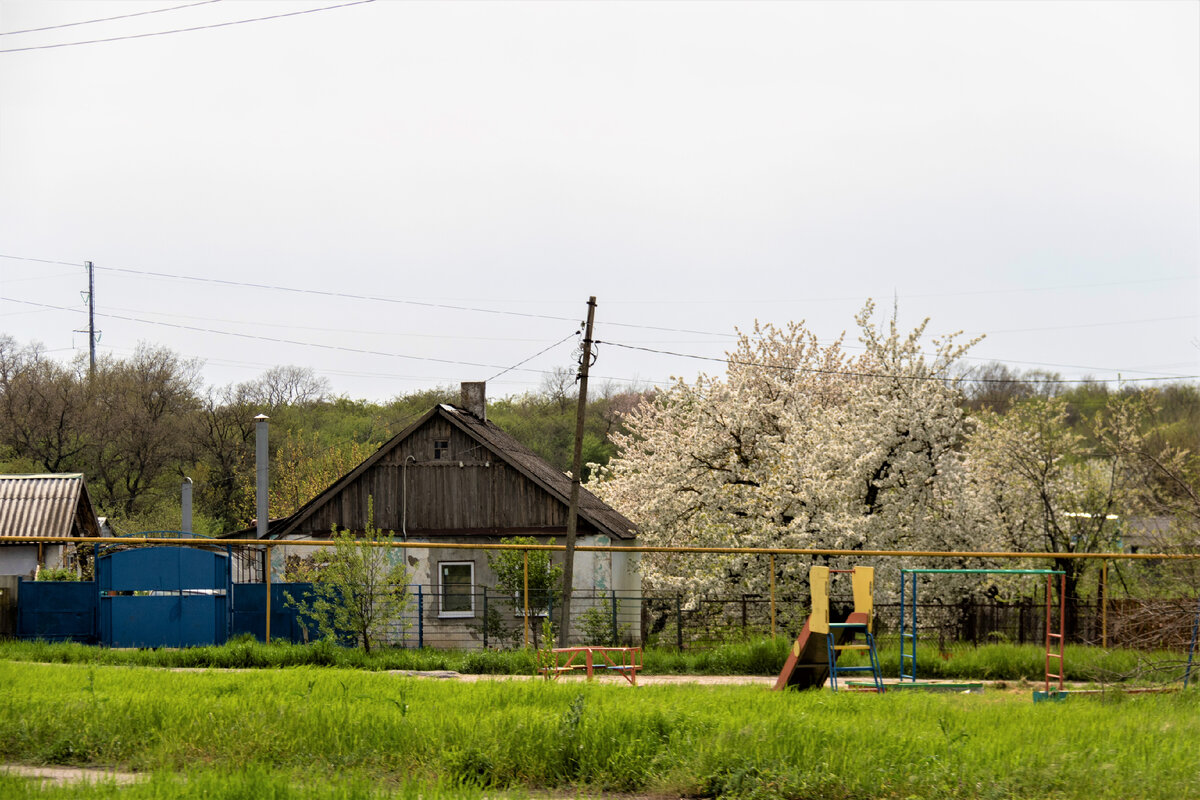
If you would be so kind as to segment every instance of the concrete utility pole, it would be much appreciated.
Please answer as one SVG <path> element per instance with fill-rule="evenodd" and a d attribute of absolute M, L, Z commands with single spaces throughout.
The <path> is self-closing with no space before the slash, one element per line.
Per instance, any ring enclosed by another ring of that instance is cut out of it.
<path fill-rule="evenodd" d="M 572 469 L 572 480 L 567 521 L 566 546 L 564 559 L 563 588 L 559 634 L 559 647 L 567 647 L 570 630 L 570 615 L 574 559 L 577 535 L 577 522 L 582 465 L 582 445 L 587 399 L 588 374 L 591 361 L 593 327 L 596 298 L 591 296 L 588 302 L 588 311 L 583 343 L 583 350 L 580 364 L 576 427 Z"/>
<path fill-rule="evenodd" d="M 88 272 L 88 280 L 89 286 L 88 293 L 89 315 L 89 375 L 94 377 L 95 365 L 95 346 L 96 342 L 94 316 L 95 309 L 94 288 L 94 264 L 89 260 L 86 264 Z"/>
<path fill-rule="evenodd" d="M 85 261 L 88 278 L 88 288 L 86 292 L 88 307 L 88 327 L 87 331 L 89 343 L 89 380 L 94 378 L 96 357 L 95 350 L 97 338 L 94 319 L 95 313 L 94 290 L 94 266 L 92 261 Z M 80 333 L 85 331 L 75 330 Z"/>

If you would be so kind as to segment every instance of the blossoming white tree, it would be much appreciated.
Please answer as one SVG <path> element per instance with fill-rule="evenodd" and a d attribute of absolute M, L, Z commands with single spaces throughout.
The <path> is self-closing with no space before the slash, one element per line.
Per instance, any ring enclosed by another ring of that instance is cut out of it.
<path fill-rule="evenodd" d="M 992 532 L 997 549 L 1022 552 L 1088 553 L 1118 550 L 1121 518 L 1137 507 L 1148 483 L 1138 475 L 1136 455 L 1145 449 L 1140 428 L 1150 416 L 1145 404 L 1135 397 L 1112 395 L 1090 423 L 1087 437 L 1071 427 L 1069 403 L 1062 397 L 1037 398 L 1015 406 L 1003 415 L 986 410 L 979 413 L 966 457 L 970 478 L 962 497 L 975 515 L 979 529 Z M 1068 634 L 1077 630 L 1080 581 L 1089 565 L 1077 559 L 1062 558 L 1032 562 L 1027 566 L 1064 571 Z"/>
<path fill-rule="evenodd" d="M 724 377 L 702 376 L 692 385 L 681 380 L 634 410 L 625 420 L 629 433 L 614 437 L 620 452 L 588 487 L 639 523 L 643 542 L 652 545 L 866 549 L 953 547 L 961 544 L 954 490 L 961 478 L 959 446 L 964 435 L 964 416 L 958 403 L 955 363 L 973 342 L 958 344 L 955 336 L 925 342 L 926 322 L 903 334 L 894 319 L 878 329 L 873 323 L 874 305 L 869 302 L 856 318 L 865 353 L 851 356 L 839 340 L 824 347 L 802 324 L 760 325 L 739 336 Z M 765 592 L 770 575 L 764 557 L 714 555 L 706 558 L 650 557 L 642 561 L 649 587 L 688 594 Z M 804 586 L 808 563 L 795 558 L 777 560 L 777 579 L 786 586 Z"/>

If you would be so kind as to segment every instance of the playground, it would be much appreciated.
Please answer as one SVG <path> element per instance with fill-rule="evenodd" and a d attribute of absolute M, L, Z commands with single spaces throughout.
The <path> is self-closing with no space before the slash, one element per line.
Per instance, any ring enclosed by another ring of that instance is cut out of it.
<path fill-rule="evenodd" d="M 814 566 L 808 572 L 813 611 L 805 622 L 774 685 L 774 690 L 819 688 L 828 685 L 831 690 L 867 691 L 877 693 L 900 690 L 949 691 L 980 694 L 985 686 L 978 682 L 918 681 L 918 576 L 981 575 L 1038 576 L 1045 579 L 1044 663 L 1042 689 L 1033 693 L 1034 702 L 1064 699 L 1072 693 L 1065 687 L 1066 607 L 1065 575 L 1062 571 L 1039 569 L 985 569 L 921 568 L 900 570 L 900 616 L 898 680 L 885 684 L 873 632 L 874 590 L 874 567 L 842 569 Z M 830 580 L 836 574 L 849 574 L 852 586 L 853 610 L 841 621 L 830 620 Z M 1185 689 L 1190 680 L 1200 626 L 1200 612 L 1198 608 L 1181 684 Z M 848 652 L 865 653 L 867 660 L 849 663 L 841 657 Z M 850 681 L 850 676 L 861 676 L 870 680 Z"/>

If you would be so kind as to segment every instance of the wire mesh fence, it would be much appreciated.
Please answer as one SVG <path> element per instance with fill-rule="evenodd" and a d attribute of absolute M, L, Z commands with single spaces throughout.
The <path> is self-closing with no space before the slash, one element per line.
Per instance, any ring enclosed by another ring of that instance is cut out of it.
<path fill-rule="evenodd" d="M 649 559 L 670 557 L 673 573 L 711 578 L 706 585 L 722 587 L 715 591 L 700 591 L 701 578 L 675 583 L 682 588 L 629 591 L 577 587 L 572 596 L 571 643 L 670 647 L 691 650 L 774 635 L 789 638 L 797 635 L 811 609 L 807 576 L 811 565 L 875 567 L 874 615 L 877 637 L 885 644 L 899 635 L 898 577 L 901 566 L 996 563 L 1007 566 L 1020 562 L 996 560 L 996 554 L 928 554 L 874 553 L 830 556 L 792 552 L 716 552 L 681 549 L 677 552 L 643 554 L 641 567 L 631 565 L 632 585 L 662 586 L 663 568 L 650 568 Z M 559 595 L 531 593 L 528 604 L 520 591 L 498 589 L 486 568 L 485 545 L 409 543 L 429 553 L 424 571 L 411 573 L 410 604 L 383 638 L 394 646 L 466 649 L 502 649 L 543 645 L 548 623 L 553 636 L 561 601 Z M 1200 561 L 1195 555 L 1120 561 L 1115 553 L 1107 567 L 1101 559 L 1066 561 L 1074 570 L 1073 588 L 1068 592 L 1066 636 L 1069 643 L 1128 648 L 1188 648 L 1196 627 Z M 922 642 L 949 648 L 997 643 L 1041 644 L 1046 634 L 1045 585 L 1006 578 L 961 580 L 957 585 L 944 576 L 931 576 L 921 590 L 916 616 Z M 285 548 L 310 548 L 324 543 L 288 541 L 270 544 L 277 556 L 272 562 L 263 543 L 209 545 L 231 554 L 233 586 L 266 582 L 265 565 L 281 578 L 286 570 Z M 310 627 L 289 625 L 275 617 L 287 613 L 283 603 L 272 599 L 273 609 L 252 614 L 269 618 L 274 637 L 313 640 L 321 635 Z M 449 547 L 454 564 L 473 563 L 467 583 L 436 583 L 448 563 L 439 553 Z M 854 602 L 847 587 L 834 584 L 830 600 L 833 617 L 850 612 Z M 618 570 L 611 566 L 589 579 L 597 585 L 614 580 Z M 195 546 L 195 542 L 146 541 L 140 544 Z M 1045 558 L 1023 562 L 1038 567 L 1048 566 Z"/>

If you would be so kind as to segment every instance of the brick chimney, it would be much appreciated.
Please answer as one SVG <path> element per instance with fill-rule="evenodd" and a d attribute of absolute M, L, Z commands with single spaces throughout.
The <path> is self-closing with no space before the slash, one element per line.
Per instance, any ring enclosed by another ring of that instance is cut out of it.
<path fill-rule="evenodd" d="M 481 420 L 486 421 L 486 382 L 461 382 L 461 393 L 460 406 Z"/>

